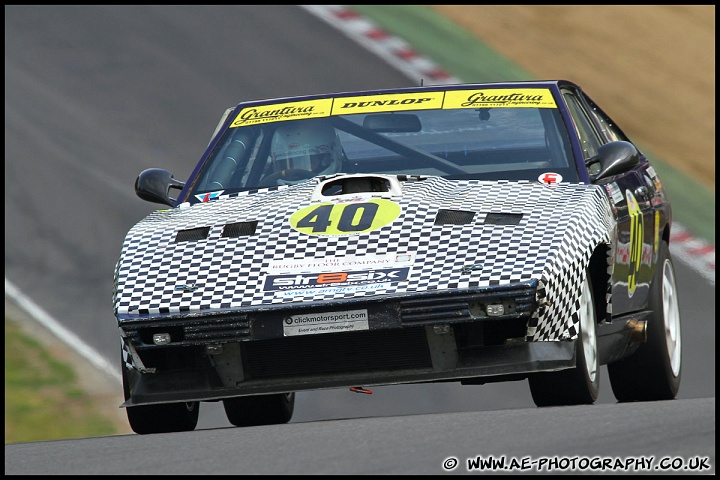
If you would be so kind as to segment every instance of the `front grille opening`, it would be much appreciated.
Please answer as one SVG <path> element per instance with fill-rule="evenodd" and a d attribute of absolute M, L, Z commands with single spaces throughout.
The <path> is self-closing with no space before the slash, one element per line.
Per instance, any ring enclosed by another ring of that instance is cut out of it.
<path fill-rule="evenodd" d="M 322 334 L 242 343 L 245 372 L 247 378 L 263 378 L 348 373 L 358 373 L 382 370 L 386 371 L 432 367 L 426 336 L 423 328 L 408 328 L 410 329 Z"/>
<path fill-rule="evenodd" d="M 456 323 L 474 320 L 494 320 L 499 318 L 516 317 L 514 316 L 528 318 L 536 308 L 533 287 L 527 288 L 518 287 L 503 292 L 503 296 L 475 293 L 419 298 L 401 301 L 399 306 L 402 325 L 409 325 L 432 324 L 440 322 L 451 322 Z M 498 305 L 504 307 L 499 311 Z M 487 310 L 491 310 L 489 315 Z"/>
<path fill-rule="evenodd" d="M 207 239 L 210 229 L 209 225 L 208 227 L 202 227 L 191 229 L 178 231 L 175 240 L 176 243 L 184 242 L 189 241 L 197 241 Z"/>
<path fill-rule="evenodd" d="M 163 372 L 177 370 L 198 369 L 206 366 L 207 360 L 203 352 L 202 347 L 169 347 L 165 348 L 155 348 L 143 349 L 139 348 L 137 352 L 139 356 L 146 368 L 155 368 L 159 372 Z"/>
<path fill-rule="evenodd" d="M 137 347 L 163 348 L 175 346 L 203 345 L 207 343 L 227 343 L 240 341 L 250 336 L 250 326 L 247 314 L 224 314 L 198 318 L 179 318 L 152 319 L 142 322 L 128 322 L 122 325 L 122 329 L 128 339 Z M 156 334 L 170 334 L 170 342 L 166 344 L 156 345 L 152 338 Z"/>
<path fill-rule="evenodd" d="M 229 224 L 225 225 L 222 233 L 222 237 L 234 237 L 249 236 L 254 235 L 257 227 L 258 221 L 250 221 L 248 222 L 241 222 Z"/>
<path fill-rule="evenodd" d="M 463 225 L 472 223 L 474 218 L 475 212 L 467 211 L 454 210 L 440 209 L 435 219 L 435 225 Z"/>
<path fill-rule="evenodd" d="M 503 345 L 512 339 L 525 338 L 527 329 L 527 319 L 519 318 L 515 319 L 484 320 L 479 322 L 463 323 L 454 325 L 456 340 L 459 348 L 467 348 Z"/>

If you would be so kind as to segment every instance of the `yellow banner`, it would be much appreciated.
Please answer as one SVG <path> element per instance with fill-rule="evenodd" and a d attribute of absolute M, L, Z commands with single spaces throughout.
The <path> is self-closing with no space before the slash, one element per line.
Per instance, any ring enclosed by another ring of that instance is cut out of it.
<path fill-rule="evenodd" d="M 332 98 L 324 99 L 304 101 L 267 105 L 255 107 L 245 108 L 240 111 L 231 125 L 231 127 L 237 127 L 281 121 L 323 117 L 328 117 L 331 111 L 333 100 Z"/>
<path fill-rule="evenodd" d="M 449 91 L 373 95 L 332 98 L 267 105 L 241 109 L 230 127 L 237 127 L 281 121 L 325 117 L 336 115 L 438 109 L 489 108 L 511 108 L 516 107 L 539 108 L 556 108 L 556 104 L 549 89 L 518 89 L 447 90 Z"/>
<path fill-rule="evenodd" d="M 446 92 L 423 92 L 419 93 L 387 94 L 378 95 L 335 98 L 332 110 L 332 115 L 385 112 L 416 110 L 437 109 L 442 108 L 443 98 Z"/>
<path fill-rule="evenodd" d="M 481 90 L 455 90 L 447 91 L 443 109 L 472 108 L 488 108 L 519 107 L 542 108 L 556 108 L 556 104 L 549 89 L 483 89 Z"/>

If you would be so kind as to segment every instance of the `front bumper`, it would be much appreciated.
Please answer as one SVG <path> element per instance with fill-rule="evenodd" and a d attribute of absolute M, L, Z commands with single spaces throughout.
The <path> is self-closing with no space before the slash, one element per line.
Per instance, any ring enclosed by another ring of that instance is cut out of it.
<path fill-rule="evenodd" d="M 427 358 L 428 366 L 412 368 L 383 369 L 315 374 L 301 374 L 270 376 L 266 378 L 244 378 L 244 367 L 236 362 L 237 356 L 229 354 L 230 363 L 220 358 L 214 367 L 140 374 L 136 372 L 129 374 L 131 396 L 122 407 L 159 403 L 216 400 L 246 395 L 281 393 L 316 389 L 446 381 L 467 381 L 474 384 L 495 381 L 492 377 L 516 376 L 534 372 L 558 370 L 575 366 L 575 340 L 558 342 L 539 342 L 502 346 L 485 347 L 463 352 L 436 352 Z"/>
<path fill-rule="evenodd" d="M 127 385 L 131 396 L 122 406 L 201 400 L 214 400 L 239 396 L 331 388 L 445 381 L 463 381 L 477 383 L 542 371 L 557 370 L 574 366 L 574 341 L 544 342 L 527 342 L 527 329 L 537 316 L 537 281 L 469 291 L 430 292 L 409 296 L 318 304 L 282 305 L 231 312 L 171 314 L 121 319 Z M 284 337 L 282 323 L 289 314 L 328 312 L 360 309 L 368 311 L 368 330 Z M 172 341 L 163 345 L 154 345 L 153 336 L 158 333 L 166 334 Z M 502 314 L 488 316 L 488 306 L 503 305 Z"/>

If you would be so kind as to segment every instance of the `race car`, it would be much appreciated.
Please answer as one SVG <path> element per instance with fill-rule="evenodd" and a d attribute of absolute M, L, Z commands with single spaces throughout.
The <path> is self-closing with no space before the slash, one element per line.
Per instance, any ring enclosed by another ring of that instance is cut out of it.
<path fill-rule="evenodd" d="M 673 399 L 678 393 L 681 376 L 681 327 L 677 288 L 669 246 L 673 214 L 664 186 L 649 160 L 608 115 L 574 82 L 556 80 L 423 86 L 247 101 L 226 110 L 193 173 L 184 182 L 160 167 L 141 171 L 134 188 L 141 199 L 165 205 L 130 228 L 114 272 L 113 308 L 120 334 L 124 403 L 131 429 L 139 434 L 194 430 L 201 402 L 222 402 L 230 424 L 237 426 L 283 424 L 292 418 L 296 392 L 340 388 L 366 393 L 369 386 L 452 381 L 467 385 L 527 380 L 536 406 L 591 404 L 597 400 L 601 365 L 606 365 L 614 396 L 621 402 Z"/>

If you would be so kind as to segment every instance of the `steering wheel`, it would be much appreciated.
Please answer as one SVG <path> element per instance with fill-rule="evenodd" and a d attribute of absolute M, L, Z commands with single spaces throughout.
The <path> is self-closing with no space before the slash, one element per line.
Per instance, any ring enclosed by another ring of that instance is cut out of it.
<path fill-rule="evenodd" d="M 268 183 L 275 184 L 279 179 L 296 182 L 302 180 L 308 179 L 317 175 L 311 171 L 306 170 L 302 169 L 286 169 L 276 172 L 272 173 L 266 176 L 262 180 L 263 185 Z"/>

